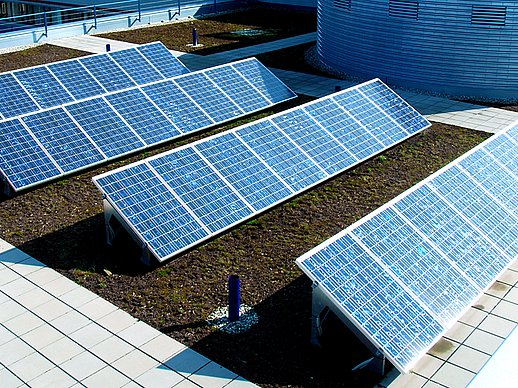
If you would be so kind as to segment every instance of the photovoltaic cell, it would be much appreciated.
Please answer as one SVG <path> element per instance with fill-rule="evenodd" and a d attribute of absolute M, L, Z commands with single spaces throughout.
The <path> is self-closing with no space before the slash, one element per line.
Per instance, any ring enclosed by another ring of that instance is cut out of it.
<path fill-rule="evenodd" d="M 200 242 L 236 224 L 254 216 L 339 173 L 383 149 L 383 145 L 375 140 L 365 127 L 358 124 L 355 118 L 332 100 L 332 96 L 223 132 L 173 151 L 147 159 L 145 163 L 152 167 L 152 171 L 179 199 L 185 208 L 203 227 L 208 234 L 200 238 Z M 181 129 L 190 128 L 177 120 L 183 116 L 178 113 L 182 109 L 195 122 L 196 115 L 204 115 L 203 111 L 171 82 L 161 82 L 144 87 L 144 91 L 168 116 Z M 422 289 L 416 285 L 415 289 L 423 299 L 432 301 L 437 308 L 447 304 L 449 310 L 453 310 L 452 302 L 426 288 Z M 104 179 L 113 173 L 107 173 L 93 179 L 96 184 L 106 195 L 107 201 L 116 205 L 120 198 L 112 198 L 104 188 Z M 156 258 L 163 261 L 182 251 L 168 246 Z M 440 263 L 439 256 L 430 253 L 423 256 L 422 261 Z M 453 273 L 434 271 L 442 276 L 442 284 L 453 277 Z M 398 124 L 398 116 L 390 120 L 395 128 L 409 136 Z M 377 145 L 369 147 L 362 130 Z M 430 242 L 423 240 L 420 245 L 428 248 Z M 405 270 L 411 271 L 410 264 L 405 260 Z M 347 135 L 347 130 L 352 130 L 357 138 Z M 153 206 L 154 200 L 146 200 L 146 206 Z M 137 230 L 130 221 L 126 227 Z M 452 313 L 447 312 L 442 319 L 447 319 Z M 354 152 L 349 152 L 348 144 L 352 145 Z M 121 216 L 130 219 L 122 210 Z M 417 233 L 412 239 L 422 238 Z M 456 291 L 456 287 L 450 286 L 449 290 Z M 181 78 L 189 79 L 191 74 Z M 377 112 L 373 119 L 377 122 Z M 148 240 L 140 234 L 143 241 Z M 226 69 L 222 74 L 227 77 Z M 418 308 L 417 302 L 411 301 Z M 114 206 L 119 209 L 125 206 Z"/>
<path fill-rule="evenodd" d="M 70 118 L 61 107 L 54 109 L 35 113 L 22 118 L 23 121 L 64 172 L 68 172 L 104 160 L 103 156 L 96 148 L 93 144 Z"/>
<path fill-rule="evenodd" d="M 45 153 L 29 133 L 17 119 L 0 122 L 0 169 L 4 175 L 8 178 L 13 187 L 17 188 L 25 186 L 35 182 L 42 181 L 61 174 L 49 157 Z"/>
<path fill-rule="evenodd" d="M 230 66 L 229 66 L 206 70 L 205 75 L 210 79 L 230 97 L 244 112 L 248 113 L 269 106 L 270 102 L 258 91 L 254 88 L 253 84 L 249 82 Z"/>
<path fill-rule="evenodd" d="M 175 78 L 174 82 L 181 87 L 183 91 L 193 99 L 215 122 L 219 122 L 234 118 L 245 113 L 235 104 L 215 85 L 203 74 L 197 73 L 195 74 L 189 74 L 183 77 Z"/>
<path fill-rule="evenodd" d="M 244 61 L 242 62 L 238 62 L 232 65 L 238 72 L 251 81 L 258 90 L 272 102 L 280 102 L 292 98 L 295 94 L 281 82 L 266 68 L 256 61 Z"/>
<path fill-rule="evenodd" d="M 462 314 L 518 256 L 518 218 L 516 196 L 517 175 L 512 173 L 506 163 L 515 158 L 517 123 L 500 132 L 468 153 L 374 212 L 299 258 L 296 263 L 318 286 L 334 305 L 340 309 L 391 361 L 401 372 L 409 371 L 418 360 Z M 391 280 L 402 287 L 417 309 L 409 309 L 407 305 L 399 303 L 394 307 L 389 286 Z M 408 335 L 400 335 L 390 322 L 409 328 Z M 378 272 L 366 274 L 364 269 L 370 266 L 380 266 L 383 279 Z M 381 339 L 380 333 L 395 340 L 392 345 Z M 365 296 L 363 300 L 355 301 L 354 296 Z M 378 321 L 377 325 L 370 325 L 368 319 Z M 356 310 L 366 312 L 363 318 Z M 417 325 L 425 316 L 429 317 Z"/>
<path fill-rule="evenodd" d="M 228 134 L 210 139 L 195 146 L 200 152 L 215 168 L 246 200 L 256 211 L 268 206 L 272 204 L 278 197 L 278 193 L 287 192 L 286 188 L 272 172 L 233 134 Z"/>
<path fill-rule="evenodd" d="M 68 61 L 55 63 L 47 66 L 55 76 L 65 87 L 72 96 L 76 99 L 81 99 L 102 94 L 107 92 L 102 87 L 86 70 L 76 59 L 72 61 Z"/>
<path fill-rule="evenodd" d="M 67 106 L 66 109 L 71 115 L 108 158 L 119 156 L 145 146 L 125 123 L 124 123 L 102 98 L 97 98 L 90 100 L 86 100 Z"/>
<path fill-rule="evenodd" d="M 343 170 L 354 164 L 356 160 L 347 149 L 336 140 L 305 112 L 300 110 L 282 114 L 271 120 L 284 132 L 325 171 L 330 174 Z"/>
<path fill-rule="evenodd" d="M 187 247 L 208 234 L 171 192 L 156 176 L 146 164 L 138 164 L 127 169 L 117 171 L 112 175 L 99 179 L 98 183 L 102 185 L 106 192 L 114 201 L 118 209 L 136 229 L 139 234 L 144 238 L 150 249 L 154 254 L 160 257 L 167 254 L 172 250 L 176 251 Z"/>
<path fill-rule="evenodd" d="M 144 141 L 148 145 L 155 144 L 179 136 L 181 133 L 153 103 L 147 99 L 145 95 L 136 88 L 111 94 L 106 96 L 106 99 L 112 106 Z"/>
<path fill-rule="evenodd" d="M 108 55 L 121 67 L 122 67 L 125 71 L 136 83 L 140 85 L 164 79 L 164 77 L 141 55 L 137 49 L 134 48 L 125 50 L 112 52 Z"/>
<path fill-rule="evenodd" d="M 187 148 L 149 161 L 149 163 L 204 224 L 213 232 L 231 225 L 252 213 L 250 209 L 246 206 L 232 190 L 202 159 L 193 149 Z"/>
<path fill-rule="evenodd" d="M 38 104 L 41 108 L 47 108 L 73 101 L 72 97 L 59 83 L 45 67 L 36 67 L 25 70 L 16 71 L 14 75 Z"/>
<path fill-rule="evenodd" d="M 269 121 L 261 121 L 245 127 L 238 129 L 237 133 L 253 150 L 257 154 L 270 166 L 275 173 L 279 175 L 294 192 L 300 191 L 328 177 L 318 166 L 298 149 L 293 142 L 280 131 Z"/>
<path fill-rule="evenodd" d="M 189 73 L 189 70 L 175 57 L 167 49 L 163 44 L 159 43 L 144 45 L 137 47 L 137 50 L 150 62 L 154 65 L 165 78 L 171 78 L 183 74 Z"/>
<path fill-rule="evenodd" d="M 79 62 L 88 69 L 88 70 L 108 92 L 110 92 L 132 87 L 136 85 L 114 61 L 108 56 L 98 56 L 91 56 L 80 58 Z"/>
<path fill-rule="evenodd" d="M 36 104 L 17 81 L 12 74 L 0 74 L 0 112 L 4 118 L 8 118 L 37 110 L 38 106 Z"/>
<path fill-rule="evenodd" d="M 162 110 L 181 132 L 186 133 L 194 131 L 207 126 L 213 125 L 214 122 L 176 85 L 171 80 L 158 83 L 143 87 L 145 94 Z"/>

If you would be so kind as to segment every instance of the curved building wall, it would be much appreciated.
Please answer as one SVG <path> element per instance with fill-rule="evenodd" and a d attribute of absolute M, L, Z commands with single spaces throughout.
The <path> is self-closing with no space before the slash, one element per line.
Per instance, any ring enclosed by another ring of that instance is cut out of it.
<path fill-rule="evenodd" d="M 318 31 L 317 48 L 320 60 L 326 65 L 338 71 L 362 78 L 378 77 L 390 84 L 447 94 L 455 96 L 478 97 L 489 99 L 518 99 L 518 1 L 454 0 L 318 0 Z"/>

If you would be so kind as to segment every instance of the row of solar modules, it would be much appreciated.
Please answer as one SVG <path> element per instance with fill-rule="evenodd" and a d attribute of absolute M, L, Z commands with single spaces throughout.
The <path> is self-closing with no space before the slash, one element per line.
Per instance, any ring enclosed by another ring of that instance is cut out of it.
<path fill-rule="evenodd" d="M 166 141 L 248 114 L 297 96 L 290 90 L 255 58 L 240 61 L 113 93 L 22 116 L 8 120 L 0 121 L 0 172 L 13 190 L 17 191 L 48 180 Z"/>
<path fill-rule="evenodd" d="M 374 80 L 358 86 L 180 148 L 96 177 L 94 181 L 120 217 L 139 237 L 159 261 L 163 261 L 273 206 L 282 202 L 394 145 L 430 125 L 424 118 L 379 80 Z"/>
<path fill-rule="evenodd" d="M 300 267 L 375 345 L 379 347 L 400 371 L 407 372 L 417 361 L 464 312 L 518 256 L 518 128 L 517 123 L 501 132 L 373 213 L 296 260 Z"/>
<path fill-rule="evenodd" d="M 0 74 L 0 119 L 8 118 L 57 106 L 71 102 L 165 79 L 188 73 L 189 71 L 179 60 L 172 55 L 162 43 L 158 42 L 104 54 L 92 55 L 4 73 Z"/>

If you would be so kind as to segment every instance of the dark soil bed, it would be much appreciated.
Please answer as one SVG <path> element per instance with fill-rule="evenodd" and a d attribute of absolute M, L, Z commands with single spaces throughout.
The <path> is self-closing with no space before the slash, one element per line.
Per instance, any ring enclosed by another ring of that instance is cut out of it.
<path fill-rule="evenodd" d="M 275 8 L 253 7 L 249 9 L 238 12 L 219 15 L 204 19 L 195 19 L 191 21 L 180 23 L 171 23 L 151 28 L 142 28 L 100 35 L 98 36 L 140 44 L 152 42 L 157 40 L 161 41 L 170 49 L 187 52 L 194 52 L 203 55 L 239 48 L 316 31 L 316 12 L 286 10 Z M 194 26 L 197 30 L 198 41 L 202 46 L 198 47 L 186 46 L 192 42 L 192 30 Z"/>

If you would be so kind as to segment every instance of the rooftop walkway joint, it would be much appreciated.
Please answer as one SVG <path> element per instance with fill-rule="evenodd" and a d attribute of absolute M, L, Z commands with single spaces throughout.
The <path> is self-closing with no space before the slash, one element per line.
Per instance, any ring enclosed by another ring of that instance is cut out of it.
<path fill-rule="evenodd" d="M 69 387 L 73 386 L 110 387 L 134 386 L 155 387 L 248 387 L 256 386 L 130 315 L 4 241 L 0 239 L 0 387 L 33 386 Z"/>

